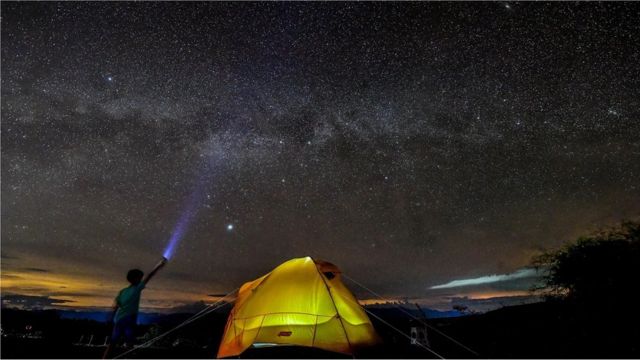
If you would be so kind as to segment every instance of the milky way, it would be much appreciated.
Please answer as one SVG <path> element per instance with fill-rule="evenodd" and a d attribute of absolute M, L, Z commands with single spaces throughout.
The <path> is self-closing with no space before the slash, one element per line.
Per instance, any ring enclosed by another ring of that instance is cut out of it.
<path fill-rule="evenodd" d="M 289 259 L 308 255 L 334 262 L 350 275 L 388 297 L 429 297 L 429 287 L 455 280 L 519 271 L 540 250 L 556 247 L 582 233 L 640 213 L 640 47 L 639 4 L 632 3 L 296 3 L 2 3 L 2 292 L 54 298 L 89 306 L 106 305 L 124 283 L 124 273 L 131 267 L 150 268 L 159 258 L 195 187 L 201 186 L 198 209 L 172 261 L 150 286 L 144 306 L 171 306 L 230 290 Z"/>

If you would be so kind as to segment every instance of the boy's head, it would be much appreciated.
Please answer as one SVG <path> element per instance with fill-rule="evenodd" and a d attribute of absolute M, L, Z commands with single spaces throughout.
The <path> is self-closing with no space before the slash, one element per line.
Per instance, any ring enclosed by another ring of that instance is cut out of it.
<path fill-rule="evenodd" d="M 144 275 L 143 271 L 142 271 L 138 269 L 131 269 L 127 274 L 127 279 L 132 285 L 136 285 L 140 283 L 141 282 Z"/>

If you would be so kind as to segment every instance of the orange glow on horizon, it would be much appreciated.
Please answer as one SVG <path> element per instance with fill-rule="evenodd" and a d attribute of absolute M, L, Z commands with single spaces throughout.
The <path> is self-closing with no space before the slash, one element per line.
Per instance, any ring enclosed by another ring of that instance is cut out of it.
<path fill-rule="evenodd" d="M 12 294 L 32 296 L 46 296 L 55 301 L 51 307 L 62 308 L 107 308 L 112 306 L 113 301 L 119 290 L 127 285 L 121 281 L 114 281 L 107 283 L 89 276 L 42 272 L 16 271 L 7 271 L 3 269 L 0 279 L 0 288 L 3 294 Z M 200 302 L 211 303 L 221 300 L 221 296 L 209 296 L 201 289 L 184 290 L 180 289 L 163 289 L 154 283 L 145 292 L 141 302 L 141 308 L 159 310 L 168 309 L 172 307 Z M 531 292 L 522 290 L 512 291 L 493 291 L 461 293 L 444 298 L 437 296 L 413 299 L 407 302 L 428 305 L 439 299 L 444 300 L 454 297 L 466 297 L 473 300 L 479 300 L 503 297 L 536 295 Z M 388 297 L 383 299 L 373 298 L 364 298 L 358 300 L 361 305 L 368 305 L 391 303 L 403 304 L 405 300 L 399 297 Z M 228 301 L 235 300 L 231 296 Z M 54 303 L 57 299 L 61 303 Z"/>
<path fill-rule="evenodd" d="M 505 291 L 500 291 L 480 292 L 463 294 L 459 295 L 462 297 L 466 296 L 470 299 L 479 300 L 495 298 L 502 297 L 529 296 L 534 295 L 532 292 L 524 290 L 503 290 Z"/>
<path fill-rule="evenodd" d="M 105 284 L 93 278 L 63 274 L 39 273 L 24 271 L 2 271 L 0 278 L 0 288 L 3 294 L 13 294 L 31 296 L 45 296 L 54 301 L 53 307 L 66 308 L 101 308 L 112 307 L 114 299 L 118 292 L 127 285 L 120 282 Z M 163 309 L 179 305 L 201 301 L 211 301 L 208 297 L 198 292 L 194 292 L 174 290 L 162 290 L 154 288 L 147 288 L 141 302 L 141 307 L 149 309 Z M 59 299 L 59 303 L 54 302 Z"/>

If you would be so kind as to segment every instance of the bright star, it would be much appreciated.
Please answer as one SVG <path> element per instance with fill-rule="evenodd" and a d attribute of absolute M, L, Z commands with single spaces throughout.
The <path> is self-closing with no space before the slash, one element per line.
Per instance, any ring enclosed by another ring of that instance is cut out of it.
<path fill-rule="evenodd" d="M 113 82 L 113 77 L 112 76 L 108 76 L 107 79 L 107 80 L 111 82 L 112 80 Z"/>
<path fill-rule="evenodd" d="M 234 225 L 232 224 L 228 224 L 227 226 L 227 230 L 230 231 L 232 231 L 234 229 Z"/>

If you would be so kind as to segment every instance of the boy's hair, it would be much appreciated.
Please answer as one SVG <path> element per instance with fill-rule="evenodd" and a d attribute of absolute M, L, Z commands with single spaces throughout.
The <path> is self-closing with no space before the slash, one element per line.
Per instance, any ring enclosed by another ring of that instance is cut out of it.
<path fill-rule="evenodd" d="M 131 284 L 137 283 L 141 281 L 144 275 L 143 271 L 142 271 L 138 269 L 132 269 L 128 271 L 127 275 L 127 279 Z"/>

